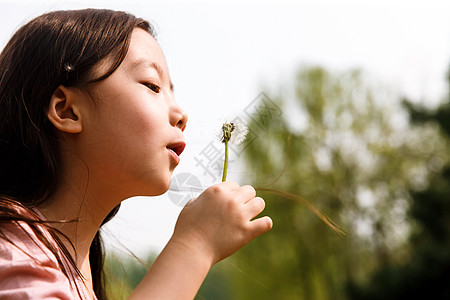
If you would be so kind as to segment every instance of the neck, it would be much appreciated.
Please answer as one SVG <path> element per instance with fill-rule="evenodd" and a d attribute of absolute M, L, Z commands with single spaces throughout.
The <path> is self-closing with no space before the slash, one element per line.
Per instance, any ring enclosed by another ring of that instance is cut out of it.
<path fill-rule="evenodd" d="M 89 250 L 95 236 L 105 218 L 114 207 L 121 202 L 119 194 L 114 191 L 107 192 L 109 189 L 97 181 L 95 176 L 85 168 L 72 166 L 70 174 L 63 174 L 61 183 L 51 198 L 38 207 L 38 209 L 48 221 L 68 221 L 63 223 L 55 223 L 51 225 L 62 232 L 65 236 L 60 238 L 74 259 L 77 267 L 81 272 L 85 279 L 85 283 L 88 289 L 92 291 L 91 271 L 89 261 Z"/>

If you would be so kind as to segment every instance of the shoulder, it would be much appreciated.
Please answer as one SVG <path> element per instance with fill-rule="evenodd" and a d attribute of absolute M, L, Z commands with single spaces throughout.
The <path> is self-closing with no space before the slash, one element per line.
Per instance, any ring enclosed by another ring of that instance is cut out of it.
<path fill-rule="evenodd" d="M 0 299 L 73 299 L 70 284 L 68 280 L 59 267 L 56 258 L 52 253 L 37 237 L 28 225 L 24 223 L 14 224 L 15 223 L 0 224 L 3 239 L 0 239 Z"/>
<path fill-rule="evenodd" d="M 10 223 L 4 223 L 0 225 L 1 234 L 3 235 L 3 239 L 0 240 L 0 261 L 5 260 L 26 260 L 31 258 L 35 258 L 35 260 L 44 261 L 56 261 L 55 257 L 47 247 L 38 239 L 36 235 L 30 227 L 30 226 L 23 222 L 18 222 L 18 224 Z"/>

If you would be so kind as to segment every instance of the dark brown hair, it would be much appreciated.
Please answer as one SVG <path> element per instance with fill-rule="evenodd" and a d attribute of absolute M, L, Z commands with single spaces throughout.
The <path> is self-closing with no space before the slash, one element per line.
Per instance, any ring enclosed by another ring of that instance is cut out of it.
<path fill-rule="evenodd" d="M 36 217 L 26 217 L 25 210 L 32 215 L 31 209 L 45 202 L 52 194 L 58 185 L 60 169 L 59 143 L 56 130 L 49 121 L 46 114 L 51 96 L 60 85 L 71 86 L 82 86 L 105 79 L 114 72 L 123 60 L 128 50 L 131 34 L 134 28 L 142 28 L 154 36 L 153 28 L 148 22 L 127 13 L 108 10 L 86 9 L 85 10 L 57 11 L 44 14 L 30 21 L 15 33 L 0 54 L 0 224 L 23 221 L 27 223 L 41 240 L 46 240 L 40 227 L 45 226 L 53 236 L 57 237 L 59 233 L 50 226 L 52 222 L 36 221 Z M 95 293 L 99 299 L 105 299 L 102 271 L 104 255 L 99 231 L 90 248 L 90 259 Z M 70 280 L 70 271 L 63 267 L 60 251 L 80 275 L 73 260 L 61 242 L 57 238 L 59 249 L 48 248 L 55 254 L 63 271 Z M 110 67 L 108 71 L 97 78 L 93 77 L 93 69 L 106 60 Z M 108 221 L 118 211 L 118 206 L 108 216 L 103 223 Z M 5 238 L 0 226 L 0 238 Z"/>

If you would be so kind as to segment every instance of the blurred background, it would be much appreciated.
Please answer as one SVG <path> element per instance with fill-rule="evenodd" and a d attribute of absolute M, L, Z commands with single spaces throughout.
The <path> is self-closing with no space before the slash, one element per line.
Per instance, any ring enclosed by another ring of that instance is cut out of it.
<path fill-rule="evenodd" d="M 32 18 L 50 10 L 93 7 L 123 10 L 152 21 L 158 33 L 158 40 L 166 55 L 177 99 L 189 114 L 189 122 L 185 134 L 188 145 L 175 172 L 171 190 L 159 197 L 138 197 L 125 201 L 119 213 L 103 230 L 108 255 L 107 268 L 112 299 L 124 299 L 141 278 L 170 237 L 178 215 L 186 201 L 220 180 L 223 150 L 217 136 L 223 121 L 239 121 L 248 125 L 249 133 L 244 144 L 232 148 L 228 178 L 243 184 L 252 184 L 266 201 L 265 213 L 273 218 L 274 228 L 213 268 L 198 294 L 197 299 L 406 299 L 410 298 L 443 299 L 450 298 L 450 286 L 445 283 L 450 276 L 450 177 L 449 160 L 450 112 L 448 71 L 450 55 L 450 5 L 443 1 L 186 1 L 12 1 L 0 0 L 0 42 L 3 47 L 15 30 Z M 346 234 L 339 234 L 313 213 L 314 208 L 335 222 Z"/>

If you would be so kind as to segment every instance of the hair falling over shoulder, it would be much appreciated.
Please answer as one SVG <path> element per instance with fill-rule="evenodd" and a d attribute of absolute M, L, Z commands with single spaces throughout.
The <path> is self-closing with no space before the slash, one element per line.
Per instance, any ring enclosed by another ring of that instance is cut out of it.
<path fill-rule="evenodd" d="M 46 201 L 54 192 L 58 185 L 58 180 L 61 169 L 58 134 L 48 119 L 46 114 L 51 96 L 60 85 L 69 86 L 82 86 L 105 79 L 114 72 L 123 60 L 127 52 L 132 31 L 136 27 L 144 29 L 154 36 L 153 27 L 144 20 L 124 12 L 95 9 L 57 11 L 44 14 L 30 21 L 15 33 L 0 54 L 0 237 L 5 241 L 5 236 L 2 232 L 2 224 L 24 222 L 30 226 L 35 234 L 55 255 L 65 275 L 72 281 L 72 273 L 63 266 L 62 261 L 67 260 L 76 272 L 76 276 L 81 276 L 75 265 L 74 260 L 61 241 L 61 233 L 53 229 L 51 224 L 60 220 L 43 221 L 31 209 Z M 102 271 L 104 255 L 99 232 L 91 245 L 90 258 L 94 290 L 99 299 L 106 299 L 103 283 Z M 105 63 L 110 68 L 99 77 L 95 78 L 92 71 L 100 63 Z M 47 230 L 55 239 L 59 249 L 51 246 L 45 238 L 43 230 Z M 117 206 L 104 221 L 105 224 L 118 211 Z"/>

